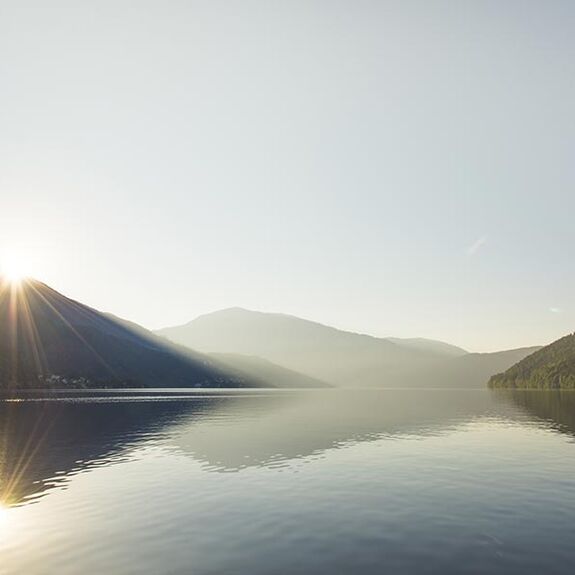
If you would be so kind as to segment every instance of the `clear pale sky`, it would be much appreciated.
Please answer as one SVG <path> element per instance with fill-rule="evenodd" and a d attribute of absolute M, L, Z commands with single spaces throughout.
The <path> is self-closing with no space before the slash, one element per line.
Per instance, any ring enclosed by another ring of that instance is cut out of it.
<path fill-rule="evenodd" d="M 294 314 L 343 328 L 380 335 L 432 337 L 479 351 L 547 343 L 575 329 L 575 3 L 569 0 L 379 1 L 355 0 L 53 1 L 2 0 L 0 8 L 0 259 L 18 258 L 29 272 L 71 297 L 152 328 L 183 323 L 202 313 L 233 306 Z"/>

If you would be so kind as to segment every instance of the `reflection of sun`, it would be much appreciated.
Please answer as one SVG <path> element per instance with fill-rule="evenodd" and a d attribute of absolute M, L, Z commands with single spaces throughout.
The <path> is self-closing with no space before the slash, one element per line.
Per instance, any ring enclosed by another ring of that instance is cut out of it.
<path fill-rule="evenodd" d="M 0 501 L 0 533 L 7 527 L 8 521 L 8 509 L 2 501 Z"/>

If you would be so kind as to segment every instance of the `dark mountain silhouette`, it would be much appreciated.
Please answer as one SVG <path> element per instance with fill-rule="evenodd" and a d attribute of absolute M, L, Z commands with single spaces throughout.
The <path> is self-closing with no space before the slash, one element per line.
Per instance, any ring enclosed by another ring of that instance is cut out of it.
<path fill-rule="evenodd" d="M 489 382 L 490 387 L 519 388 L 562 389 L 575 389 L 575 333 L 562 338 L 526 357 L 502 373 L 493 376 Z"/>
<path fill-rule="evenodd" d="M 266 375 L 254 378 L 240 370 L 229 370 L 227 365 L 184 347 L 172 344 L 139 326 L 100 312 L 67 298 L 44 284 L 33 280 L 26 280 L 19 285 L 0 282 L 0 387 L 216 387 L 275 386 L 272 380 L 274 375 L 272 366 L 267 366 Z M 278 369 L 281 379 L 286 377 L 283 371 Z"/>
<path fill-rule="evenodd" d="M 138 329 L 70 299 L 41 283 L 33 280 L 26 280 L 17 285 L 4 282 L 0 288 L 0 377 L 5 387 L 74 386 L 136 386 L 171 387 L 244 385 L 213 365 L 209 358 L 182 348 L 166 345 L 166 342 L 142 328 Z"/>
<path fill-rule="evenodd" d="M 512 365 L 536 349 L 531 348 L 484 354 L 470 354 L 455 346 L 431 340 L 417 339 L 385 339 L 344 331 L 288 315 L 255 312 L 235 307 L 199 317 L 186 325 L 161 330 L 157 333 L 175 342 L 204 352 L 237 353 L 261 357 L 284 367 L 339 386 L 358 387 L 378 386 L 383 387 L 403 386 L 418 387 L 483 387 L 490 376 Z"/>

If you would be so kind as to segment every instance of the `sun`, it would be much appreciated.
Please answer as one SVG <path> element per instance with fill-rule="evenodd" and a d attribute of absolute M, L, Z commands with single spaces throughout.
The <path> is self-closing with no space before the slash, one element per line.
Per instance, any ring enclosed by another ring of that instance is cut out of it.
<path fill-rule="evenodd" d="M 19 283 L 28 276 L 26 266 L 24 261 L 18 258 L 13 257 L 3 258 L 3 259 L 0 263 L 0 275 L 2 276 L 11 283 Z"/>

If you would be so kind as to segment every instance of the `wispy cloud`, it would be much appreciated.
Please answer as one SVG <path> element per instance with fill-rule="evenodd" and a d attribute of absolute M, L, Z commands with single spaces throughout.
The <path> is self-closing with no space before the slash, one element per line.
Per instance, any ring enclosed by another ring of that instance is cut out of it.
<path fill-rule="evenodd" d="M 555 307 L 550 307 L 549 310 L 549 312 L 556 314 L 562 313 L 563 310 L 561 308 Z"/>
<path fill-rule="evenodd" d="M 482 236 L 479 238 L 472 244 L 467 248 L 466 252 L 468 256 L 472 256 L 476 254 L 487 242 L 487 236 Z"/>

